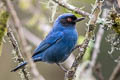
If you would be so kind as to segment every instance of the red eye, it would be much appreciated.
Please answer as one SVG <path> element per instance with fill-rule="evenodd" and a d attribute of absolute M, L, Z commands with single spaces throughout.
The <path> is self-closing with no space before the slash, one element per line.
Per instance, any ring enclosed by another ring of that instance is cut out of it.
<path fill-rule="evenodd" d="M 68 23 L 69 22 L 72 22 L 72 19 L 71 18 L 67 18 Z"/>

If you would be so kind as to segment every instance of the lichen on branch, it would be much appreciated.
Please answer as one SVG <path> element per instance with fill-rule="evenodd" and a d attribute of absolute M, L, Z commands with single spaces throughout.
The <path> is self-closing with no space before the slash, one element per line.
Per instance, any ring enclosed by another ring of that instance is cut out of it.
<path fill-rule="evenodd" d="M 117 12 L 114 8 L 109 12 L 109 13 L 104 23 L 104 27 L 106 31 L 107 29 L 109 32 L 109 33 L 106 38 L 106 40 L 109 44 L 110 42 L 111 47 L 111 51 L 108 51 L 108 52 L 112 57 L 112 54 L 113 52 L 118 50 L 119 52 L 120 50 L 120 14 L 118 13 Z M 116 62 L 120 61 L 119 58 L 120 60 L 119 56 L 118 59 L 115 60 L 115 62 Z"/>
<path fill-rule="evenodd" d="M 82 59 L 84 54 L 85 54 L 87 48 L 90 41 L 94 36 L 94 32 L 96 28 L 96 24 L 97 20 L 98 19 L 100 14 L 101 14 L 101 10 L 102 4 L 104 0 L 96 0 L 96 1 L 92 10 L 91 14 L 89 16 L 90 19 L 88 23 L 88 29 L 86 33 L 85 39 L 80 48 L 78 49 L 80 50 L 78 56 L 76 57 L 74 62 L 71 68 L 72 69 L 68 71 L 66 75 L 66 80 L 73 80 L 74 79 L 76 75 L 75 76 L 76 70 L 77 68 Z"/>

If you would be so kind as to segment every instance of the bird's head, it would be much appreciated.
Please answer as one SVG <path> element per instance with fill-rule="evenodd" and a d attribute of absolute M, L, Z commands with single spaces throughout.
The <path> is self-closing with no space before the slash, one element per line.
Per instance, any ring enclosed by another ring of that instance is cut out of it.
<path fill-rule="evenodd" d="M 64 27 L 76 26 L 75 25 L 76 23 L 82 20 L 84 20 L 84 17 L 80 18 L 77 18 L 74 14 L 70 13 L 65 13 L 61 15 L 56 19 L 56 20 L 54 24 L 57 25 L 55 26 L 62 25 Z"/>

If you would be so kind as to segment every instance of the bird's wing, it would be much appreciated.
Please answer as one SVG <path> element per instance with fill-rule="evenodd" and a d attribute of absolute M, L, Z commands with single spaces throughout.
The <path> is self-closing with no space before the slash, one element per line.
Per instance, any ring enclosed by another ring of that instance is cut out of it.
<path fill-rule="evenodd" d="M 34 56 L 41 53 L 42 52 L 53 45 L 54 44 L 58 42 L 62 39 L 64 35 L 63 34 L 65 33 L 61 32 L 55 32 L 50 34 L 44 39 L 46 40 L 43 40 L 40 44 L 35 50 L 33 56 Z"/>

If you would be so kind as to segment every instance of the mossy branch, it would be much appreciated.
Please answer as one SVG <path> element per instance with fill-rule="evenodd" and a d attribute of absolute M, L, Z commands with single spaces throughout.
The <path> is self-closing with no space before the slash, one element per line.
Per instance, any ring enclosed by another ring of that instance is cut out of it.
<path fill-rule="evenodd" d="M 87 16 L 88 18 L 89 14 L 89 13 L 82 10 L 81 9 L 67 3 L 66 3 L 62 0 L 53 0 L 54 2 L 67 9 L 74 12 L 83 16 Z"/>
<path fill-rule="evenodd" d="M 81 61 L 82 58 L 85 53 L 86 50 L 88 46 L 88 44 L 93 37 L 94 36 L 94 32 L 96 28 L 96 22 L 99 17 L 99 16 L 101 12 L 101 5 L 102 7 L 103 0 L 96 0 L 95 4 L 92 11 L 90 17 L 89 15 L 90 19 L 88 23 L 88 29 L 86 33 L 85 39 L 80 48 L 78 49 L 80 49 L 79 53 L 74 62 L 71 68 L 72 69 L 68 71 L 66 75 L 66 80 L 73 80 L 75 76 L 76 75 L 74 75 L 78 66 L 80 61 Z"/>
<path fill-rule="evenodd" d="M 16 59 L 16 61 L 20 63 L 24 61 L 19 48 L 16 40 L 10 28 L 6 26 L 8 25 L 7 24 L 9 16 L 9 11 L 8 13 L 5 9 L 1 9 L 0 14 L 0 46 L 1 46 L 4 35 L 7 33 L 8 37 L 9 37 L 12 44 L 16 53 L 16 55 L 14 56 Z M 28 78 L 27 73 L 23 68 L 21 72 L 19 73 L 22 75 L 23 75 L 26 80 L 29 80 L 29 76 Z"/>
<path fill-rule="evenodd" d="M 37 69 L 35 64 L 34 64 L 32 59 L 31 58 L 31 53 L 30 55 L 31 52 L 29 47 L 28 49 L 28 46 L 25 36 L 24 37 L 23 27 L 18 17 L 13 5 L 11 1 L 12 0 L 2 0 L 6 7 L 8 11 L 12 18 L 13 22 L 15 26 L 14 27 L 18 33 L 17 37 L 18 35 L 20 42 L 21 40 L 21 46 L 20 46 L 22 53 L 26 55 L 28 61 L 29 67 L 30 65 L 32 76 L 33 74 L 33 79 L 36 80 L 44 80 L 44 79 L 39 73 Z"/>
<path fill-rule="evenodd" d="M 21 62 L 24 62 L 24 59 L 21 52 L 19 48 L 19 46 L 15 37 L 10 27 L 8 27 L 8 30 L 7 35 L 9 38 L 12 44 L 15 51 L 14 57 L 15 57 L 17 63 L 18 61 L 19 65 Z M 25 67 L 23 67 L 19 74 L 20 74 L 21 78 L 24 78 L 26 80 L 30 80 L 30 77 L 27 70 L 26 71 Z M 22 75 L 24 76 L 21 76 Z"/>

